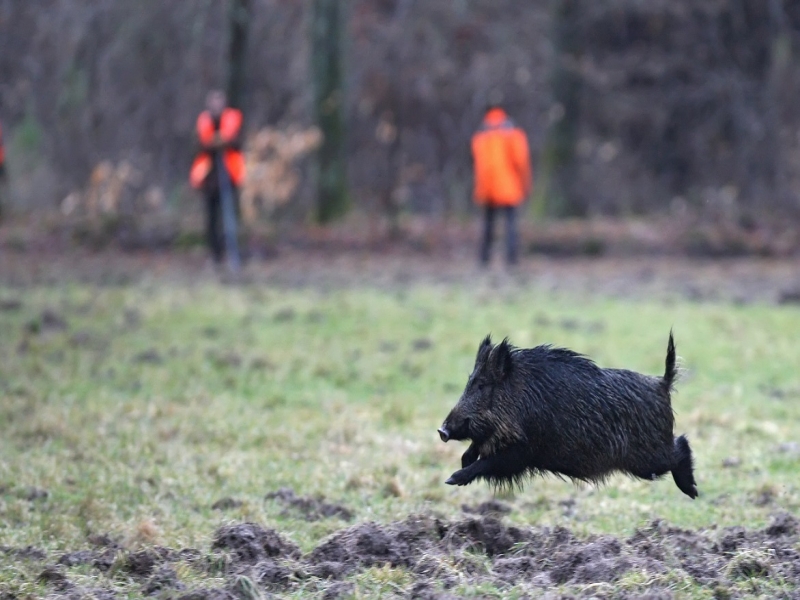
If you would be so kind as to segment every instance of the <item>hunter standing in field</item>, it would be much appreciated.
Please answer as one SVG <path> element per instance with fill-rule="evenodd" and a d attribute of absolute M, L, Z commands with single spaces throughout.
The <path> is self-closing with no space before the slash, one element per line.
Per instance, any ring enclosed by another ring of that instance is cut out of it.
<path fill-rule="evenodd" d="M 190 180 L 192 187 L 202 190 L 205 197 L 207 218 L 207 241 L 215 263 L 221 263 L 225 247 L 223 225 L 223 211 L 220 175 L 217 171 L 217 163 L 224 165 L 226 173 L 222 174 L 229 181 L 237 216 L 238 214 L 238 189 L 243 182 L 245 170 L 240 138 L 243 118 L 241 111 L 227 106 L 227 100 L 223 91 L 214 90 L 208 93 L 206 100 L 206 110 L 201 113 L 197 119 L 196 128 L 200 149 L 191 167 Z M 216 161 L 216 154 L 221 155 L 222 161 Z"/>
<path fill-rule="evenodd" d="M 518 246 L 516 216 L 517 208 L 532 191 L 532 177 L 527 137 L 521 128 L 517 127 L 502 108 L 496 105 L 487 107 L 481 126 L 473 136 L 471 144 L 475 175 L 474 201 L 484 208 L 484 227 L 480 253 L 481 265 L 489 264 L 494 228 L 495 215 L 500 211 L 506 215 L 506 260 L 509 265 L 517 264 L 518 257 Z"/>

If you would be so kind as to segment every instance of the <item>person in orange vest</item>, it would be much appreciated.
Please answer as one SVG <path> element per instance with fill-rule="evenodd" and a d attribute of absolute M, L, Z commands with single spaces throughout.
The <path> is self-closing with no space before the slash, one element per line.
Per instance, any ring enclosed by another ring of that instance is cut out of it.
<path fill-rule="evenodd" d="M 500 106 L 491 105 L 486 109 L 481 126 L 472 137 L 471 145 L 474 167 L 474 201 L 484 208 L 484 227 L 479 259 L 484 266 L 489 264 L 496 212 L 506 213 L 506 260 L 509 265 L 516 264 L 518 257 L 516 219 L 517 208 L 530 194 L 533 185 L 527 135 L 514 123 Z"/>
<path fill-rule="evenodd" d="M 190 184 L 196 189 L 202 190 L 206 201 L 207 223 L 207 241 L 215 262 L 220 263 L 224 255 L 224 238 L 220 176 L 215 158 L 215 153 L 221 153 L 224 167 L 231 185 L 237 216 L 239 212 L 238 205 L 238 189 L 244 181 L 245 170 L 244 159 L 241 149 L 241 133 L 243 117 L 241 111 L 227 106 L 227 99 L 223 91 L 213 90 L 208 93 L 206 100 L 206 110 L 199 115 L 196 124 L 196 128 L 200 149 L 192 165 L 190 173 Z"/>

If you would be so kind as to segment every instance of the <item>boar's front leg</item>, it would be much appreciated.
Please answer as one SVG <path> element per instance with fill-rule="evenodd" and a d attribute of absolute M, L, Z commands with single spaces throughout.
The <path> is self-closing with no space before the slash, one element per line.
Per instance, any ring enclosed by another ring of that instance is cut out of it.
<path fill-rule="evenodd" d="M 445 484 L 462 486 L 468 484 L 478 477 L 495 480 L 511 480 L 525 471 L 527 467 L 526 454 L 519 448 L 511 448 L 487 457 L 482 457 L 468 466 L 453 473 Z"/>
<path fill-rule="evenodd" d="M 478 446 L 473 441 L 468 448 L 462 456 L 461 459 L 462 468 L 466 468 L 474 463 L 478 460 L 480 452 Z"/>

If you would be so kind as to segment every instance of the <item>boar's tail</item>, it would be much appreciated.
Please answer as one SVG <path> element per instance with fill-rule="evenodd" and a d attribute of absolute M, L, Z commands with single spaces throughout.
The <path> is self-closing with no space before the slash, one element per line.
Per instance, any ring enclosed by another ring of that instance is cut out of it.
<path fill-rule="evenodd" d="M 676 352 L 672 329 L 670 332 L 668 343 L 667 354 L 665 364 L 664 384 L 667 390 L 671 390 L 677 375 L 676 356 Z"/>

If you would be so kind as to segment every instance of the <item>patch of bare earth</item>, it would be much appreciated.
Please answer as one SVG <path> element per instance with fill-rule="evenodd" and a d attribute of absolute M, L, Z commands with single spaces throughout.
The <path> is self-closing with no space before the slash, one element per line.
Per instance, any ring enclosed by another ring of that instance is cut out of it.
<path fill-rule="evenodd" d="M 147 278 L 190 285 L 210 281 L 279 287 L 312 287 L 319 288 L 367 286 L 398 290 L 413 284 L 463 284 L 473 288 L 482 284 L 489 288 L 523 286 L 568 293 L 624 297 L 681 298 L 698 301 L 762 302 L 800 305 L 800 236 L 793 221 L 753 223 L 747 226 L 725 222 L 702 224 L 693 219 L 664 218 L 647 221 L 601 219 L 545 222 L 527 219 L 521 230 L 522 261 L 510 271 L 502 265 L 500 241 L 496 243 L 494 263 L 488 270 L 477 267 L 478 217 L 469 222 L 414 219 L 405 224 L 401 235 L 392 237 L 375 225 L 348 221 L 334 227 L 285 229 L 276 240 L 252 236 L 245 249 L 246 263 L 242 274 L 234 278 L 213 267 L 204 248 L 125 251 L 113 243 L 98 252 L 79 245 L 67 237 L 37 227 L 34 218 L 0 228 L 0 286 L 14 288 L 76 281 L 99 286 L 126 285 Z M 17 295 L 1 294 L 0 311 L 18 310 L 22 303 Z M 294 316 L 287 313 L 275 315 L 278 320 Z"/>
<path fill-rule="evenodd" d="M 613 585 L 628 575 L 639 574 L 639 582 L 662 582 L 666 574 L 693 582 L 718 597 L 735 597 L 743 581 L 754 589 L 780 580 L 783 590 L 800 590 L 800 521 L 788 513 L 775 514 L 770 524 L 764 529 L 727 528 L 695 531 L 676 528 L 657 520 L 625 539 L 606 535 L 581 537 L 564 528 L 508 526 L 502 519 L 507 507 L 496 502 L 469 509 L 474 516 L 451 522 L 433 515 L 417 515 L 392 523 L 361 522 L 333 533 L 305 555 L 286 535 L 253 522 L 227 525 L 216 531 L 209 550 L 156 548 L 128 551 L 106 536 L 91 540 L 94 547 L 51 557 L 37 548 L 0 548 L 5 560 L 42 563 L 39 581 L 47 585 L 53 598 L 112 597 L 113 579 L 123 577 L 141 587 L 143 594 L 195 600 L 266 596 L 300 589 L 333 598 L 353 593 L 352 577 L 366 569 L 388 567 L 406 570 L 412 582 L 405 595 L 417 598 L 455 598 L 458 586 L 491 585 L 503 590 L 516 585 L 534 592 L 561 586 L 576 596 L 625 597 L 626 592 Z M 631 597 L 673 598 L 671 590 L 656 583 L 626 584 Z M 87 589 L 72 582 L 69 568 L 86 564 L 97 573 L 98 588 Z M 200 587 L 183 582 L 178 574 L 189 570 L 218 582 L 214 587 Z M 289 504 L 298 497 L 283 490 L 274 499 L 288 498 Z"/>
<path fill-rule="evenodd" d="M 96 254 L 78 249 L 57 253 L 44 250 L 21 253 L 0 252 L 0 285 L 9 289 L 0 299 L 4 311 L 17 310 L 21 303 L 10 291 L 36 285 L 58 285 L 71 281 L 99 287 L 131 285 L 143 280 L 190 286 L 216 282 L 252 287 L 329 289 L 363 287 L 402 291 L 413 285 L 456 285 L 470 288 L 512 291 L 523 288 L 583 296 L 741 303 L 800 304 L 800 259 L 789 257 L 760 257 L 748 256 L 716 259 L 644 254 L 593 257 L 575 256 L 567 258 L 538 254 L 527 255 L 514 269 L 507 269 L 500 258 L 498 246 L 494 263 L 487 269 L 478 268 L 474 243 L 422 251 L 403 245 L 372 249 L 358 247 L 354 249 L 332 242 L 317 246 L 285 247 L 273 258 L 250 258 L 239 277 L 231 277 L 223 270 L 214 269 L 202 248 L 191 252 L 154 252 L 124 253 L 111 250 Z M 58 323 L 44 313 L 29 324 L 37 331 L 57 327 Z M 275 315 L 276 320 L 293 318 L 288 312 Z"/>

